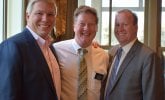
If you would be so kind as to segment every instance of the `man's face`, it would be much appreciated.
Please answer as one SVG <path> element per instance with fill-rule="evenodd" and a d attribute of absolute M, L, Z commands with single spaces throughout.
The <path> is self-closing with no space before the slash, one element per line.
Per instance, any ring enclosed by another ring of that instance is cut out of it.
<path fill-rule="evenodd" d="M 122 12 L 120 13 L 116 16 L 115 23 L 115 28 L 114 32 L 115 30 L 115 35 L 121 46 L 123 46 L 127 44 L 136 38 L 137 34 L 137 29 L 138 29 L 137 25 L 134 24 L 134 20 L 132 15 L 130 13 L 126 12 Z"/>
<path fill-rule="evenodd" d="M 40 2 L 35 3 L 33 7 L 31 12 L 29 13 L 27 13 L 26 17 L 28 26 L 35 32 L 40 36 L 43 38 L 46 38 L 48 35 L 52 30 L 55 24 L 55 12 L 56 14 L 54 7 L 54 5 L 52 4 L 47 3 L 43 1 L 38 1 Z"/>
<path fill-rule="evenodd" d="M 89 46 L 92 42 L 95 36 L 97 31 L 97 27 L 96 18 L 95 16 L 89 13 L 81 13 L 81 15 L 80 13 L 74 23 L 75 41 L 76 40 L 81 47 L 85 47 Z"/>

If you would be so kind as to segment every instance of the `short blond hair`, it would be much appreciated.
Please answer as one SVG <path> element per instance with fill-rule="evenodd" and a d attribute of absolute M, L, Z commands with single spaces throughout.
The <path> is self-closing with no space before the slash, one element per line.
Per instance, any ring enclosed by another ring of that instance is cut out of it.
<path fill-rule="evenodd" d="M 54 9 L 56 16 L 57 14 L 57 8 L 55 0 L 29 0 L 26 10 L 27 13 L 31 13 L 33 9 L 34 4 L 40 1 L 45 1 L 43 2 L 49 3 L 54 5 Z"/>

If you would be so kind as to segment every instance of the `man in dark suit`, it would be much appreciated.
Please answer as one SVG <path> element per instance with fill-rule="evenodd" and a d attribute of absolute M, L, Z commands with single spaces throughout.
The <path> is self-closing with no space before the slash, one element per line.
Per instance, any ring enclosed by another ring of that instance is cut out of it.
<path fill-rule="evenodd" d="M 20 33 L 4 41 L 0 44 L 0 100 L 58 100 L 58 97 L 60 93 L 60 84 L 59 67 L 55 58 L 48 59 L 46 51 L 44 48 L 45 44 L 50 40 L 49 35 L 51 32 L 54 26 L 55 22 L 56 10 L 56 6 L 54 0 L 30 0 L 27 7 L 26 13 L 27 25 L 25 29 Z M 55 64 L 54 65 L 50 62 L 55 62 Z M 56 68 L 55 73 L 53 68 Z"/>
<path fill-rule="evenodd" d="M 143 44 L 137 39 L 138 21 L 136 14 L 135 14 L 129 10 L 125 9 L 117 12 L 115 20 L 115 35 L 117 39 L 120 44 L 111 48 L 109 51 L 110 55 L 115 58 L 114 59 L 111 65 L 109 70 L 109 74 L 107 77 L 106 86 L 105 84 L 104 100 L 164 100 L 163 75 L 163 71 L 160 65 L 159 64 L 159 60 L 155 52 Z M 118 48 L 122 48 L 121 55 L 121 57 L 117 57 L 118 53 L 117 52 Z M 117 67 L 113 67 L 116 65 L 116 60 L 117 58 L 119 63 L 118 63 Z M 116 68 L 116 70 L 113 69 Z"/>

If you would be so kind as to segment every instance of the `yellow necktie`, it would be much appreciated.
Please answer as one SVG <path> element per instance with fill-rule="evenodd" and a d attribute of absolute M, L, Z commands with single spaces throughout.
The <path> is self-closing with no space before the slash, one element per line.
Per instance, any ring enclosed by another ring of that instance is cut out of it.
<path fill-rule="evenodd" d="M 88 76 L 87 70 L 87 66 L 84 55 L 88 52 L 87 51 L 86 49 L 82 49 L 82 48 L 78 50 L 79 54 L 79 72 L 78 87 L 78 100 L 87 100 L 87 74 Z"/>

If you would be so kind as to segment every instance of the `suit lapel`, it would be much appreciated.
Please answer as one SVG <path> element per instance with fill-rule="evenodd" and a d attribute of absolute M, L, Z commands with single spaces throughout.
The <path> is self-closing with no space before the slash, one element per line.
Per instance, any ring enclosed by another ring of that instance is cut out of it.
<path fill-rule="evenodd" d="M 45 78 L 47 81 L 50 87 L 55 94 L 55 89 L 51 74 L 47 63 L 45 58 L 39 46 L 36 41 L 31 34 L 28 29 L 25 29 L 24 31 L 26 39 L 27 39 L 28 43 L 29 46 L 27 46 L 31 48 L 30 51 L 32 56 L 34 56 L 35 55 L 37 59 L 33 59 L 35 60 L 37 64 L 40 64 L 36 66 L 39 67 L 41 67 L 37 69 L 41 69 L 41 70 L 43 73 L 45 77 Z"/>
<path fill-rule="evenodd" d="M 141 43 L 137 40 L 134 44 L 130 50 L 127 54 L 122 63 L 119 69 L 116 79 L 116 81 L 115 81 L 113 86 L 111 90 L 110 89 L 111 93 L 113 89 L 119 80 L 122 75 L 123 71 L 124 72 L 128 65 L 131 61 L 136 55 L 136 52 L 140 46 Z"/>
<path fill-rule="evenodd" d="M 106 79 L 104 83 L 102 83 L 105 88 L 106 89 L 102 88 L 103 92 L 104 90 L 106 94 L 108 83 L 109 85 L 109 81 L 111 69 L 112 64 L 116 54 L 117 50 L 119 47 L 119 45 L 116 46 L 114 46 L 114 47 L 110 49 L 108 53 L 109 53 L 109 66 L 107 70 L 108 72 Z M 112 86 L 111 90 L 108 90 L 109 92 L 110 93 L 112 89 L 113 88 Z M 105 93 L 103 96 L 105 97 Z M 104 84 L 105 84 L 105 85 L 104 86 Z"/>

